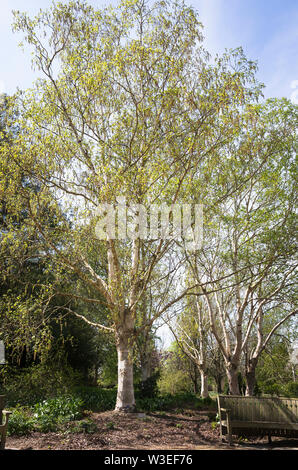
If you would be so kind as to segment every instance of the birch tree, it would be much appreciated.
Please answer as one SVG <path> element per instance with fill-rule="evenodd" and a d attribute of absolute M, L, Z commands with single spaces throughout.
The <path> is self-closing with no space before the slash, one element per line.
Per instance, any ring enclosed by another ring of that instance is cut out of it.
<path fill-rule="evenodd" d="M 261 290 L 257 308 L 255 304 L 255 316 L 254 325 L 251 332 L 250 339 L 247 343 L 244 351 L 245 363 L 246 395 L 250 396 L 254 395 L 256 380 L 256 371 L 261 355 L 266 349 L 273 336 L 292 322 L 294 328 L 297 327 L 297 320 L 293 317 L 298 314 L 298 310 L 293 301 L 293 289 L 295 281 L 292 276 L 289 281 L 289 272 L 282 278 L 282 282 L 276 287 L 269 286 L 264 283 L 266 290 Z"/>
<path fill-rule="evenodd" d="M 199 372 L 201 385 L 200 394 L 202 398 L 208 397 L 208 373 L 210 357 L 210 327 L 208 313 L 205 305 L 200 296 L 192 296 L 186 299 L 184 311 L 179 316 L 171 328 L 171 330 L 179 346 L 184 353 L 193 363 Z"/>
<path fill-rule="evenodd" d="M 239 394 L 237 374 L 240 362 L 249 343 L 254 345 L 247 357 L 247 393 L 252 394 L 255 377 L 255 369 L 261 353 L 272 336 L 283 323 L 298 313 L 293 301 L 294 278 L 297 268 L 297 244 L 295 232 L 296 219 L 295 166 L 297 107 L 285 100 L 271 100 L 256 109 L 260 120 L 243 131 L 242 138 L 232 144 L 233 150 L 232 155 L 238 155 L 234 162 L 230 160 L 223 175 L 224 184 L 215 190 L 221 192 L 231 179 L 247 172 L 251 175 L 245 184 L 223 202 L 217 206 L 212 215 L 211 208 L 206 217 L 204 250 L 199 251 L 194 260 L 188 258 L 198 285 L 202 284 L 201 290 L 209 313 L 210 327 L 224 358 L 230 393 Z M 281 311 L 270 331 L 265 336 L 263 325 L 266 318 L 276 307 Z M 249 168 L 242 165 L 240 156 L 244 157 L 247 151 L 256 155 Z M 210 285 L 205 285 L 208 278 Z"/>
<path fill-rule="evenodd" d="M 261 89 L 255 79 L 256 64 L 247 60 L 240 49 L 217 57 L 212 65 L 202 46 L 202 35 L 197 13 L 182 1 L 160 1 L 152 4 L 144 0 L 121 1 L 116 9 L 109 8 L 98 10 L 78 1 L 55 4 L 32 19 L 26 14 L 15 12 L 14 30 L 23 33 L 24 39 L 33 49 L 33 66 L 42 75 L 33 88 L 15 96 L 12 106 L 18 109 L 20 134 L 16 142 L 4 150 L 11 167 L 39 181 L 41 192 L 31 195 L 23 188 L 14 204 L 20 207 L 25 205 L 32 222 L 39 232 L 49 253 L 66 269 L 78 276 L 86 287 L 85 293 L 74 293 L 83 301 L 97 304 L 104 301 L 108 312 L 105 322 L 100 322 L 80 315 L 81 319 L 105 331 L 114 332 L 118 356 L 118 390 L 116 410 L 133 411 L 134 405 L 132 350 L 136 336 L 146 325 L 136 326 L 137 313 L 143 297 L 150 285 L 153 273 L 171 247 L 172 240 L 156 238 L 145 240 L 134 232 L 130 239 L 122 235 L 116 240 L 107 229 L 105 241 L 98 240 L 95 233 L 96 220 L 95 213 L 100 204 L 117 205 L 118 196 L 125 197 L 128 204 L 141 204 L 146 208 L 153 204 L 188 202 L 189 189 L 200 164 L 206 170 L 217 162 L 220 148 L 240 132 L 242 107 L 258 98 Z M 39 215 L 50 207 L 60 221 L 55 230 L 44 228 Z M 150 326 L 174 300 L 167 299 L 148 321 Z M 105 254 L 93 262 L 89 255 L 91 249 L 101 251 L 102 245 Z M 148 255 L 144 266 L 141 259 L 142 247 Z"/>

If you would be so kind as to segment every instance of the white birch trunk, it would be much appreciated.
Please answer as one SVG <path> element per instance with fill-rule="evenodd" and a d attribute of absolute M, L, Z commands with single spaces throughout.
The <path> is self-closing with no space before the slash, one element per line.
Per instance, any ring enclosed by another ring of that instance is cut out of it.
<path fill-rule="evenodd" d="M 206 398 L 209 396 L 208 389 L 208 376 L 206 372 L 204 371 L 200 371 L 201 383 L 201 390 L 200 394 L 202 398 Z"/>
<path fill-rule="evenodd" d="M 118 338 L 117 344 L 118 364 L 118 387 L 116 404 L 115 411 L 131 412 L 135 411 L 135 399 L 134 395 L 133 372 L 133 363 L 132 344 L 130 345 L 129 337 L 126 336 Z"/>

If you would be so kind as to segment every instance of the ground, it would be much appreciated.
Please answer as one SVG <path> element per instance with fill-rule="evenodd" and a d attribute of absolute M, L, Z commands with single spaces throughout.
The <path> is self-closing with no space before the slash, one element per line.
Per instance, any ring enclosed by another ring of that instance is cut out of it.
<path fill-rule="evenodd" d="M 218 450 L 231 449 L 227 443 L 220 442 L 219 429 L 214 423 L 216 412 L 212 411 L 184 410 L 181 414 L 177 410 L 173 412 L 145 413 L 124 414 L 111 411 L 100 413 L 90 413 L 82 423 L 87 422 L 86 430 L 82 432 L 74 432 L 74 428 L 79 424 L 73 423 L 61 432 L 55 432 L 44 433 L 34 432 L 27 436 L 8 436 L 6 442 L 6 448 L 22 450 L 28 449 L 37 450 L 126 450 L 130 449 L 159 450 Z M 248 449 L 293 449 L 298 450 L 298 440 L 277 438 L 272 438 L 272 443 L 270 447 L 265 439 L 235 440 L 232 450 Z"/>

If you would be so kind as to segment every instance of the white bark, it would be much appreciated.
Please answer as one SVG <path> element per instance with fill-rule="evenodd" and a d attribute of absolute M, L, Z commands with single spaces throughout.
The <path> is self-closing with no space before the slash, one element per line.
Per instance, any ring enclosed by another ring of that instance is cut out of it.
<path fill-rule="evenodd" d="M 119 338 L 117 343 L 118 365 L 118 387 L 116 405 L 115 410 L 118 411 L 131 412 L 135 410 L 134 386 L 133 381 L 133 370 L 132 351 L 132 347 L 129 341 L 129 337 Z"/>
<path fill-rule="evenodd" d="M 200 370 L 201 384 L 201 390 L 200 394 L 202 398 L 206 398 L 209 396 L 208 389 L 208 376 L 206 372 L 202 370 Z"/>

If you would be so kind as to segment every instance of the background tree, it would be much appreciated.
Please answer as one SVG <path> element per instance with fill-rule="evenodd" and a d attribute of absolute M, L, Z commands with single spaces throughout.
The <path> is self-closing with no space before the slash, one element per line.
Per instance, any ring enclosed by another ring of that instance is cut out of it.
<path fill-rule="evenodd" d="M 294 159 L 297 137 L 295 129 L 297 117 L 297 107 L 285 100 L 270 100 L 262 105 L 254 107 L 258 119 L 247 121 L 240 138 L 227 146 L 227 158 L 226 171 L 222 166 L 222 178 L 214 178 L 219 187 L 210 195 L 216 198 L 217 191 L 223 192 L 227 186 L 233 185 L 233 181 L 240 173 L 244 183 L 212 211 L 207 211 L 205 226 L 205 248 L 199 252 L 193 265 L 193 271 L 204 295 L 204 300 L 209 311 L 209 318 L 212 332 L 224 357 L 230 392 L 234 394 L 239 394 L 238 370 L 243 352 L 252 336 L 256 335 L 258 340 L 249 360 L 251 387 L 248 383 L 248 393 L 252 393 L 253 385 L 253 375 L 258 358 L 272 335 L 283 322 L 297 313 L 294 303 L 288 297 L 294 294 L 294 274 L 297 266 L 295 234 L 295 220 Z M 266 338 L 262 327 L 264 316 L 274 308 L 280 308 L 281 315 Z M 254 157 L 248 168 L 245 164 L 247 152 Z"/>
<path fill-rule="evenodd" d="M 0 162 L 1 184 L 0 188 L 1 200 L 0 245 L 0 337 L 5 341 L 7 362 L 12 378 L 19 366 L 24 373 L 17 378 L 21 386 L 26 369 L 37 365 L 47 373 L 50 365 L 55 369 L 58 362 L 65 373 L 70 365 L 74 370 L 84 373 L 86 380 L 92 371 L 95 381 L 99 366 L 103 363 L 104 349 L 109 348 L 109 342 L 105 336 L 87 324 L 78 326 L 79 320 L 68 318 L 69 300 L 76 301 L 76 310 L 80 312 L 91 305 L 80 305 L 75 295 L 79 291 L 78 279 L 67 278 L 65 271 L 63 282 L 64 295 L 60 295 L 61 287 L 60 280 L 62 272 L 57 272 L 55 258 L 46 251 L 39 232 L 30 222 L 26 207 L 19 204 L 18 194 L 24 190 L 37 194 L 40 190 L 40 186 L 36 178 L 27 178 L 20 169 L 11 168 L 4 152 L 0 152 Z M 8 106 L 9 98 L 4 96 L 1 102 L 0 120 L 1 124 L 0 146 L 12 146 L 18 135 L 18 129 L 16 123 L 16 115 L 8 116 Z M 45 210 L 40 216 L 43 226 L 54 231 L 58 220 L 51 210 Z M 67 285 L 75 290 L 70 297 L 66 292 Z M 6 376 L 6 383 L 11 379 Z"/>
<path fill-rule="evenodd" d="M 171 330 L 180 348 L 194 366 L 200 376 L 200 394 L 202 398 L 208 397 L 208 374 L 210 357 L 210 353 L 209 349 L 210 345 L 210 326 L 208 313 L 206 307 L 199 296 L 186 297 L 186 303 L 185 308 L 171 328 Z"/>
<path fill-rule="evenodd" d="M 288 321 L 287 323 L 281 327 L 275 335 L 273 335 L 260 357 L 256 369 L 256 381 L 257 389 L 266 394 L 273 395 L 297 397 L 298 393 L 297 386 L 295 380 L 295 375 L 293 378 L 293 371 L 289 359 L 292 341 L 297 335 L 297 329 L 294 322 L 291 328 Z"/>
<path fill-rule="evenodd" d="M 162 354 L 162 366 L 159 380 L 158 381 L 158 388 L 161 394 L 167 394 L 169 393 L 173 395 L 185 392 L 192 392 L 197 393 L 198 387 L 198 374 L 196 374 L 197 368 L 194 362 L 186 356 L 175 340 L 168 349 L 169 350 Z"/>

